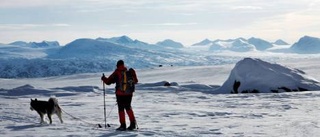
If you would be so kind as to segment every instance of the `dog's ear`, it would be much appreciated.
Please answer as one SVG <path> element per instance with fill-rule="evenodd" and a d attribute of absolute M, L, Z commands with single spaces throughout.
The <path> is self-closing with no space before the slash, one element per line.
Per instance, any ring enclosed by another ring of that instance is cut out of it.
<path fill-rule="evenodd" d="M 33 101 L 31 97 L 30 101 L 31 99 L 31 103 Z"/>
<path fill-rule="evenodd" d="M 37 98 L 35 98 L 35 101 L 37 101 Z"/>

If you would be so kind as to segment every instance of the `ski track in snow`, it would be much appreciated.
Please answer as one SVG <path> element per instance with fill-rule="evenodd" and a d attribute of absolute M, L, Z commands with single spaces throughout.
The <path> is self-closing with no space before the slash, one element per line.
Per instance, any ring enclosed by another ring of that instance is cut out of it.
<path fill-rule="evenodd" d="M 112 126 L 109 128 L 98 128 L 97 124 L 104 126 L 103 105 L 103 92 L 100 80 L 100 74 L 81 74 L 69 76 L 29 79 L 0 79 L 1 83 L 0 94 L 0 136 L 7 136 L 127 136 L 220 136 L 266 136 L 270 137 L 275 136 L 306 136 L 310 137 L 319 135 L 319 114 L 320 110 L 319 106 L 320 92 L 315 91 L 288 93 L 232 94 L 211 94 L 210 92 L 227 79 L 228 75 L 233 65 L 226 65 L 224 66 L 192 67 L 162 68 L 149 70 L 137 70 L 140 82 L 135 93 L 132 104 L 138 124 L 139 130 L 131 132 L 126 132 L 114 131 L 119 125 L 117 111 L 113 86 L 107 86 L 106 94 L 106 112 L 111 115 L 107 118 L 107 123 Z M 40 118 L 36 112 L 30 110 L 30 98 L 37 98 L 40 100 L 47 100 L 52 95 L 56 96 L 62 109 L 67 113 L 63 113 L 64 124 L 60 123 L 57 116 L 53 114 L 53 124 L 39 124 Z M 303 62 L 298 65 L 294 62 L 288 62 L 284 60 L 285 64 L 301 69 L 316 78 L 320 78 L 316 68 L 319 68 L 318 59 Z M 178 86 L 167 87 L 159 86 L 163 81 L 178 82 Z M 74 119 L 67 114 L 70 114 L 80 119 Z M 172 77 L 173 73 L 179 75 Z M 127 117 L 127 124 L 130 122 Z"/>

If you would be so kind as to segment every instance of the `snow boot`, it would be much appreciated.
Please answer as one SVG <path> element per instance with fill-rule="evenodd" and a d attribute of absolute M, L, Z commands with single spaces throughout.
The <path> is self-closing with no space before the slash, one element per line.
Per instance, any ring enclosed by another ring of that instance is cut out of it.
<path fill-rule="evenodd" d="M 126 129 L 126 124 L 121 124 L 119 128 L 115 129 L 118 131 L 125 131 Z"/>
<path fill-rule="evenodd" d="M 129 130 L 131 131 L 136 129 L 136 121 L 132 121 L 134 122 L 130 122 L 130 126 L 126 129 Z"/>

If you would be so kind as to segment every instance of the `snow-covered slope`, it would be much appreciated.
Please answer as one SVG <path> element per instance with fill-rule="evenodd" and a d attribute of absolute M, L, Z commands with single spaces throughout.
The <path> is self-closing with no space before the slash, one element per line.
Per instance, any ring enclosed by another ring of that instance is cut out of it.
<path fill-rule="evenodd" d="M 261 59 L 245 58 L 237 63 L 230 73 L 229 77 L 223 85 L 213 93 L 252 93 L 285 92 L 303 91 L 314 90 L 320 90 L 320 83 L 315 79 L 308 76 L 302 71 L 297 69 L 293 69 L 283 66 L 279 64 L 275 64 L 260 60 Z"/>
<path fill-rule="evenodd" d="M 211 51 L 215 51 L 228 50 L 238 52 L 243 52 L 254 51 L 255 49 L 254 45 L 249 44 L 246 40 L 242 38 L 237 38 L 239 39 L 231 40 L 218 40 L 214 41 L 212 45 L 211 45 L 209 50 Z"/>
<path fill-rule="evenodd" d="M 196 43 L 190 46 L 206 46 L 211 45 L 213 41 L 212 41 L 208 39 L 205 39 L 200 42 Z"/>
<path fill-rule="evenodd" d="M 235 39 L 221 40 L 220 39 L 213 41 L 209 41 L 211 40 L 206 39 L 198 43 L 192 45 L 191 47 L 196 48 L 194 47 L 199 47 L 202 49 L 206 49 L 202 47 L 209 47 L 208 49 L 211 51 L 225 51 L 227 50 L 239 52 L 248 52 L 256 50 L 262 51 L 266 51 L 265 50 L 273 47 L 273 45 L 269 42 L 259 38 L 255 38 L 253 37 L 249 39 L 239 38 Z"/>
<path fill-rule="evenodd" d="M 220 39 L 213 41 L 206 39 L 198 43 L 194 44 L 190 47 L 188 47 L 192 50 L 197 51 L 203 51 L 218 52 L 229 51 L 240 52 L 244 52 L 255 51 L 255 49 L 254 45 L 248 43 L 246 39 L 242 38 L 238 38 L 236 39 L 220 40 Z"/>
<path fill-rule="evenodd" d="M 156 45 L 168 48 L 175 49 L 183 48 L 184 47 L 181 43 L 168 39 L 161 41 L 156 43 Z"/>
<path fill-rule="evenodd" d="M 17 41 L 10 43 L 7 45 L 11 45 L 24 46 L 28 46 L 28 43 L 24 41 Z"/>
<path fill-rule="evenodd" d="M 23 46 L 19 46 L 9 45 L 10 49 L 15 51 L 1 50 L 3 57 L 1 60 L 0 71 L 0 77 L 5 78 L 14 78 L 21 77 L 25 78 L 54 76 L 75 74 L 82 73 L 88 73 L 105 71 L 109 71 L 115 69 L 115 63 L 120 59 L 125 60 L 126 64 L 135 68 L 149 68 L 159 66 L 192 66 L 227 63 L 235 62 L 233 58 L 226 60 L 218 56 L 214 57 L 205 55 L 186 53 L 182 51 L 163 48 L 164 50 L 147 50 L 143 48 L 139 48 L 117 44 L 108 41 L 82 38 L 84 39 L 78 39 L 64 46 L 56 48 L 31 48 Z M 35 55 L 33 51 L 38 51 L 42 56 L 39 55 L 33 58 L 28 58 L 20 57 L 25 54 L 25 52 L 21 52 L 14 49 L 12 47 L 19 49 L 29 49 L 28 55 Z M 19 54 L 18 58 L 12 58 L 14 54 Z M 6 46 L 2 46 L 3 50 Z"/>
<path fill-rule="evenodd" d="M 119 125 L 116 103 L 116 98 L 114 94 L 114 85 L 106 86 L 106 97 L 100 78 L 102 73 L 79 74 L 73 75 L 26 79 L 0 79 L 0 132 L 1 136 L 25 136 L 36 137 L 77 136 L 81 137 L 94 136 L 104 137 L 113 136 L 190 136 L 196 137 L 201 136 L 269 136 L 283 137 L 302 136 L 316 136 L 320 134 L 319 125 L 319 110 L 320 91 L 314 91 L 268 94 L 213 94 L 213 90 L 220 86 L 228 77 L 234 65 L 224 65 L 189 67 L 167 67 L 147 69 L 136 69 L 139 80 L 132 102 L 132 107 L 134 111 L 139 128 L 139 130 L 131 132 L 120 132 L 115 130 Z M 30 99 L 47 100 L 52 96 L 57 98 L 63 112 L 62 116 L 64 123 L 60 123 L 57 116 L 53 115 L 53 124 L 39 124 L 40 120 L 38 113 L 30 110 Z M 318 58 L 313 59 L 305 58 L 286 60 L 281 61 L 281 64 L 297 67 L 320 79 Z M 104 128 L 104 102 L 106 106 L 107 116 L 106 121 L 111 127 Z M 163 81 L 177 83 L 170 87 L 162 86 Z M 103 72 L 108 75 L 112 72 Z M 103 128 L 97 127 L 99 123 Z M 297 64 L 297 60 L 302 63 Z"/>
<path fill-rule="evenodd" d="M 289 44 L 281 39 L 276 40 L 273 44 L 280 45 L 289 45 Z"/>
<path fill-rule="evenodd" d="M 39 43 L 35 42 L 28 43 L 21 41 L 14 42 L 10 45 L 0 44 L 0 70 L 1 72 L 0 77 L 6 78 L 29 77 L 40 77 L 66 75 L 73 74 L 105 71 L 114 69 L 114 64 L 117 60 L 121 59 L 125 60 L 127 64 L 135 68 L 151 68 L 157 66 L 188 66 L 211 65 L 234 63 L 239 60 L 239 57 L 256 56 L 264 56 L 267 58 L 281 58 L 288 55 L 280 55 L 277 53 L 291 53 L 295 46 L 289 49 L 288 45 L 284 46 L 280 46 L 276 45 L 263 51 L 256 51 L 255 46 L 251 44 L 244 38 L 211 41 L 207 39 L 190 47 L 179 48 L 179 50 L 173 50 L 165 47 L 179 47 L 180 43 L 170 42 L 166 42 L 166 46 L 161 46 L 147 43 L 137 40 L 133 40 L 125 35 L 120 37 L 106 38 L 88 39 L 84 38 L 76 40 L 64 46 L 59 46 L 59 42 L 52 42 L 44 41 Z M 303 41 L 295 44 L 302 48 L 295 51 L 304 51 L 311 45 L 304 41 L 310 41 L 310 37 Z M 313 49 L 318 44 L 313 44 L 312 51 L 317 51 L 317 49 Z M 312 43 L 317 43 L 318 38 L 314 38 L 315 42 Z M 277 52 L 275 54 L 269 52 Z M 262 41 L 258 39 L 257 42 Z"/>
<path fill-rule="evenodd" d="M 310 53 L 308 54 L 320 53 L 320 38 L 313 37 L 309 36 L 305 36 L 301 38 L 300 38 L 298 42 L 294 43 L 291 48 L 294 51 L 298 53 L 303 53 L 307 54 Z"/>
<path fill-rule="evenodd" d="M 9 44 L 10 45 L 25 46 L 33 48 L 51 48 L 58 47 L 60 46 L 59 42 L 55 41 L 50 41 L 34 42 L 29 42 L 29 43 L 22 41 L 16 41 Z"/>
<path fill-rule="evenodd" d="M 253 38 L 248 39 L 248 43 L 249 43 L 255 46 L 257 50 L 263 51 L 269 48 L 273 47 L 273 45 L 269 42 L 259 38 L 251 37 Z"/>
<path fill-rule="evenodd" d="M 130 48 L 125 47 L 121 45 L 114 44 L 106 41 L 102 41 L 91 39 L 78 39 L 62 47 L 59 51 L 47 57 L 50 58 L 59 58 L 63 59 L 70 58 L 83 58 L 85 59 L 103 57 L 103 56 L 108 57 L 114 57 L 114 56 L 118 57 L 120 53 L 127 54 L 134 54 L 135 50 L 130 50 Z"/>
<path fill-rule="evenodd" d="M 149 44 L 145 42 L 137 40 L 133 40 L 127 36 L 119 36 L 121 37 L 104 38 L 97 38 L 96 40 L 100 41 L 109 42 L 120 45 L 125 46 L 127 46 L 133 48 L 148 50 L 165 50 L 165 48 L 153 44 Z"/>
<path fill-rule="evenodd" d="M 130 44 L 134 42 L 134 40 L 133 40 L 129 37 L 125 35 L 123 36 L 117 37 L 113 37 L 105 40 L 108 40 L 115 43 L 120 44 L 126 45 Z"/>
<path fill-rule="evenodd" d="M 0 44 L 0 59 L 8 59 L 25 58 L 29 59 L 36 58 L 45 57 L 47 54 L 47 49 L 41 49 L 28 47 L 24 46 L 14 45 L 10 45 Z"/>

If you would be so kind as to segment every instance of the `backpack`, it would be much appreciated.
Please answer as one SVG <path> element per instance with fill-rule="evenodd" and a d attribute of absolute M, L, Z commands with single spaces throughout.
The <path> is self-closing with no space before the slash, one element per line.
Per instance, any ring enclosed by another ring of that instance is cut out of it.
<path fill-rule="evenodd" d="M 135 87 L 134 74 L 135 73 L 133 69 L 131 67 L 129 70 L 123 71 L 121 73 L 121 77 L 119 85 L 119 89 L 123 92 L 127 93 L 131 93 L 135 91 Z"/>

